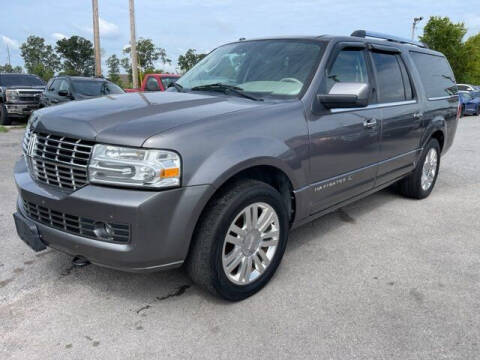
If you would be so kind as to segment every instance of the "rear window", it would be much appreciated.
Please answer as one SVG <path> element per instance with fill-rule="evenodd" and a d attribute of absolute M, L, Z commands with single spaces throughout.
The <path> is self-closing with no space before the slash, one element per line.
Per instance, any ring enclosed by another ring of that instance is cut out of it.
<path fill-rule="evenodd" d="M 35 76 L 31 75 L 11 74 L 2 74 L 0 77 L 0 86 L 44 86 L 45 82 L 39 78 Z"/>
<path fill-rule="evenodd" d="M 446 58 L 445 57 L 415 52 L 411 52 L 412 58 L 416 66 L 427 95 L 429 99 L 454 95 L 457 94 L 457 88 L 454 75 Z"/>

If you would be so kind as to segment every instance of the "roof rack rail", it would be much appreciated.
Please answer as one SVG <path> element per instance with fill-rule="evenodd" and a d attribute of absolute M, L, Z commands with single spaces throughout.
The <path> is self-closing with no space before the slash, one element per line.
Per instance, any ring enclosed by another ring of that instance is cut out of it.
<path fill-rule="evenodd" d="M 363 38 L 367 37 L 386 40 L 388 41 L 395 42 L 403 44 L 408 44 L 417 46 L 423 48 L 428 48 L 428 46 L 422 42 L 410 40 L 403 38 L 386 34 L 385 34 L 374 32 L 363 30 L 356 30 L 350 35 L 354 37 L 359 37 Z"/>

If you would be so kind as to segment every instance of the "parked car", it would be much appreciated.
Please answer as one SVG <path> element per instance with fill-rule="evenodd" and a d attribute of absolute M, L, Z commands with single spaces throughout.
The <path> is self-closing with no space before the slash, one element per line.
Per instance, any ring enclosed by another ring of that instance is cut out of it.
<path fill-rule="evenodd" d="M 457 87 L 459 91 L 476 91 L 480 90 L 478 86 L 466 84 L 457 84 Z"/>
<path fill-rule="evenodd" d="M 257 292 L 270 280 L 280 264 L 290 230 L 393 184 L 407 197 L 423 199 L 431 194 L 438 176 L 441 157 L 452 146 L 460 112 L 454 75 L 445 56 L 419 43 L 391 36 L 357 30 L 349 37 L 334 36 L 274 38 L 234 42 L 217 48 L 183 76 L 166 92 L 134 93 L 73 103 L 37 111 L 29 121 L 24 140 L 24 157 L 17 162 L 14 173 L 19 194 L 17 211 L 14 215 L 19 237 L 37 252 L 50 247 L 75 256 L 75 263 L 92 263 L 112 268 L 136 272 L 169 269 L 185 265 L 187 272 L 197 284 L 228 300 L 241 300 Z"/>
<path fill-rule="evenodd" d="M 33 110 L 39 108 L 39 99 L 42 92 L 45 87 L 45 83 L 42 79 L 35 75 L 12 73 L 0 73 L 0 125 L 10 125 L 13 118 L 25 118 L 29 116 Z"/>
<path fill-rule="evenodd" d="M 83 100 L 90 99 L 107 95 L 118 94 L 124 93 L 123 89 L 111 82 L 102 78 L 98 78 L 74 76 L 60 76 L 50 79 L 41 97 L 41 107 L 49 106 L 67 102 L 74 100 Z"/>
<path fill-rule="evenodd" d="M 461 109 L 461 116 L 468 115 L 479 115 L 480 113 L 480 97 L 474 97 L 475 92 L 469 92 L 459 91 L 459 98 Z"/>
<path fill-rule="evenodd" d="M 143 80 L 140 88 L 132 89 L 125 89 L 126 92 L 134 92 L 155 91 L 165 91 L 169 86 L 180 78 L 180 75 L 174 74 L 167 74 L 163 73 L 161 74 L 146 74 Z"/>

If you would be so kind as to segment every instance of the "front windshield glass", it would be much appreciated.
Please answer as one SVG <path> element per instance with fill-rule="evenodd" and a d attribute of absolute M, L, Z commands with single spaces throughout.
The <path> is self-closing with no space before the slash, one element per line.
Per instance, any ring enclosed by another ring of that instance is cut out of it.
<path fill-rule="evenodd" d="M 195 87 L 221 83 L 226 85 L 235 86 L 246 92 L 254 94 L 258 97 L 289 98 L 296 97 L 309 82 L 323 52 L 324 47 L 323 43 L 311 40 L 261 40 L 241 42 L 226 45 L 216 49 L 180 78 L 177 83 L 187 90 Z"/>
<path fill-rule="evenodd" d="M 12 74 L 2 74 L 0 77 L 0 86 L 45 86 L 45 82 L 36 76 L 32 75 Z"/>

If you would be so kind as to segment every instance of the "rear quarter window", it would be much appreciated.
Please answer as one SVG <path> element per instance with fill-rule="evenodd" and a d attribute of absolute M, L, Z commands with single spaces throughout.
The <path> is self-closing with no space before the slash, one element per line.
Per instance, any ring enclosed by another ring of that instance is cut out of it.
<path fill-rule="evenodd" d="M 449 96 L 457 94 L 457 88 L 453 72 L 446 58 L 442 56 L 416 52 L 409 52 L 419 73 L 424 89 L 425 89 L 427 98 L 431 99 Z"/>

